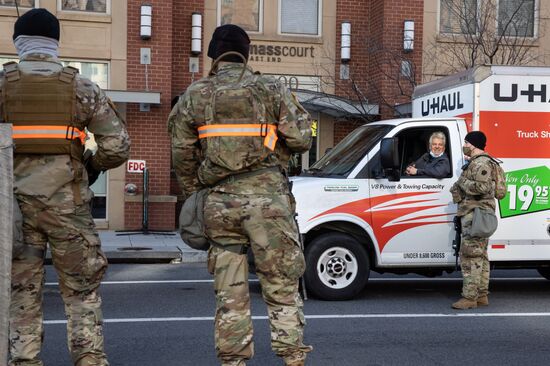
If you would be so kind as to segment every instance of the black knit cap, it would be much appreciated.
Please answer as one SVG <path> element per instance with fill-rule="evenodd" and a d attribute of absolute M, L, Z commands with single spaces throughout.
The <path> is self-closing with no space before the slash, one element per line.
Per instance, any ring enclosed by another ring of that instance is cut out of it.
<path fill-rule="evenodd" d="M 468 142 L 472 145 L 479 149 L 484 150 L 486 145 L 486 137 L 484 133 L 480 131 L 474 131 L 470 132 L 466 135 L 464 140 Z"/>
<path fill-rule="evenodd" d="M 13 40 L 22 35 L 29 36 L 41 36 L 59 40 L 60 36 L 60 27 L 58 19 L 50 12 L 43 8 L 36 8 L 28 11 L 19 17 L 15 23 L 14 28 Z"/>
<path fill-rule="evenodd" d="M 216 28 L 214 32 L 208 48 L 208 58 L 216 59 L 225 52 L 234 51 L 242 54 L 247 60 L 249 56 L 250 40 L 246 32 L 241 27 L 231 24 L 226 24 Z M 236 62 L 243 62 L 241 58 L 235 55 L 229 55 L 223 58 L 223 61 Z"/>

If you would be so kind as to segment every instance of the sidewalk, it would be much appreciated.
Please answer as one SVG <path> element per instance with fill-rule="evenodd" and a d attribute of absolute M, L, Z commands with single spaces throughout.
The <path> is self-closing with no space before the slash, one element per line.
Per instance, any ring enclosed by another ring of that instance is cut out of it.
<path fill-rule="evenodd" d="M 206 252 L 193 249 L 183 242 L 181 238 L 177 232 L 167 233 L 172 235 L 162 235 L 154 233 L 147 234 L 139 233 L 131 235 L 116 235 L 121 234 L 114 231 L 99 230 L 99 235 L 101 239 L 102 248 L 110 262 L 170 262 L 177 263 L 182 262 L 186 263 L 206 261 Z"/>

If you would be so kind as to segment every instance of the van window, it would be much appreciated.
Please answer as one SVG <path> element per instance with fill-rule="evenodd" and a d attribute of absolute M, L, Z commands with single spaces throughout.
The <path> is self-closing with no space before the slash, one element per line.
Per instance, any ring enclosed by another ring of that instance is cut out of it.
<path fill-rule="evenodd" d="M 429 139 L 432 134 L 437 131 L 443 132 L 445 136 L 445 153 L 451 162 L 451 153 L 448 128 L 442 127 L 430 127 L 428 128 L 412 128 L 401 131 L 397 136 L 399 141 L 399 146 L 400 166 L 401 178 L 413 179 L 424 178 L 437 179 L 425 176 L 414 176 L 405 174 L 407 166 L 415 162 L 425 154 L 429 152 Z M 386 178 L 383 171 L 380 160 L 380 154 L 378 151 L 361 172 L 357 176 L 358 179 L 381 179 Z M 445 178 L 452 177 L 452 168 L 449 173 Z"/>
<path fill-rule="evenodd" d="M 365 156 L 369 150 L 377 144 L 393 127 L 385 125 L 365 125 L 358 128 L 351 133 L 320 159 L 307 170 L 302 173 L 303 176 L 317 176 L 341 178 L 347 176 Z"/>

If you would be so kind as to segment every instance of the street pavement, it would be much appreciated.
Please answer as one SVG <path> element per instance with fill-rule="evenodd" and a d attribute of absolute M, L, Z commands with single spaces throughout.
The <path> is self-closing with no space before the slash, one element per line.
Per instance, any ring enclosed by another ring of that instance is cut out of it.
<path fill-rule="evenodd" d="M 364 291 L 355 300 L 332 302 L 310 299 L 305 303 L 306 327 L 306 342 L 315 347 L 307 362 L 308 366 L 451 365 L 461 366 L 471 364 L 488 366 L 517 365 L 548 365 L 550 332 L 550 281 L 543 279 L 535 270 L 498 270 L 492 272 L 490 306 L 466 311 L 452 310 L 449 305 L 459 297 L 461 282 L 460 272 L 436 278 L 426 278 L 415 275 L 380 275 L 373 273 Z M 176 263 L 172 264 L 111 264 L 100 289 L 104 306 L 106 349 L 112 366 L 202 366 L 219 365 L 215 357 L 213 319 L 215 303 L 211 276 L 206 272 L 205 263 Z M 43 357 L 46 366 L 70 365 L 65 336 L 65 318 L 53 267 L 47 266 L 44 299 L 45 337 Z M 251 276 L 250 283 L 255 345 L 255 357 L 246 365 L 251 366 L 282 365 L 270 349 L 270 332 L 260 288 L 256 278 Z"/>
<path fill-rule="evenodd" d="M 462 312 L 450 309 L 450 304 L 459 297 L 461 281 L 460 272 L 437 278 L 425 278 L 415 275 L 400 276 L 372 274 L 366 289 L 354 301 L 328 302 L 312 299 L 306 301 L 306 342 L 316 347 L 307 364 L 312 366 L 449 365 L 479 364 L 488 365 L 547 365 L 550 354 L 550 281 L 542 279 L 535 270 L 501 270 L 492 272 L 490 306 Z M 214 351 L 213 318 L 215 303 L 211 277 L 205 269 L 206 253 L 189 248 L 176 232 L 165 235 L 154 233 L 126 235 L 112 231 L 100 231 L 103 249 L 111 264 L 100 290 L 103 298 L 107 352 L 112 366 L 141 366 L 218 365 Z M 45 341 L 42 355 L 46 366 L 71 365 L 66 347 L 65 318 L 54 269 L 48 265 L 44 297 Z M 269 348 L 270 332 L 260 288 L 256 278 L 252 275 L 250 282 L 256 356 L 246 364 L 252 366 L 282 365 Z"/>

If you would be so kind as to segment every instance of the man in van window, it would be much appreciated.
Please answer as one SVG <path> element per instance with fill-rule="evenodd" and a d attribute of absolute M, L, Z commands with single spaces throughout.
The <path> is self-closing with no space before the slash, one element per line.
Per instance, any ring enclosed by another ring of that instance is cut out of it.
<path fill-rule="evenodd" d="M 446 135 L 442 132 L 438 131 L 431 134 L 429 141 L 429 152 L 425 153 L 414 163 L 410 165 L 406 168 L 406 175 L 422 176 L 440 179 L 449 176 L 450 170 L 450 165 L 448 157 L 445 152 L 446 140 Z"/>

